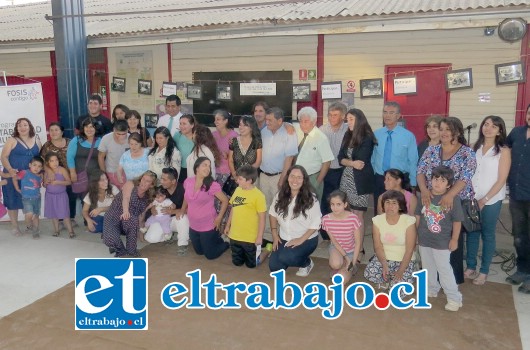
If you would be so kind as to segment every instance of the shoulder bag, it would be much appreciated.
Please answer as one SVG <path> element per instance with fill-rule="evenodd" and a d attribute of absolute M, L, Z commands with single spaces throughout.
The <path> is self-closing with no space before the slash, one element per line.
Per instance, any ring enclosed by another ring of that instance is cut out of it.
<path fill-rule="evenodd" d="M 94 148 L 96 140 L 95 136 L 91 146 L 89 154 L 85 163 L 85 169 L 81 171 L 77 171 L 77 180 L 76 182 L 72 182 L 72 192 L 77 193 L 86 193 L 88 190 L 88 175 L 87 168 L 93 153 Z M 79 142 L 79 147 L 81 144 L 81 142 Z"/>

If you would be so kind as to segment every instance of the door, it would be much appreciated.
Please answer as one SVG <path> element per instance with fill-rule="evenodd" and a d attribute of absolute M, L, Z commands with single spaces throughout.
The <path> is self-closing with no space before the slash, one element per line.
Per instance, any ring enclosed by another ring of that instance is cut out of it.
<path fill-rule="evenodd" d="M 446 90 L 445 79 L 445 74 L 450 68 L 451 64 L 426 64 L 424 65 L 390 65 L 385 67 L 386 78 L 385 101 L 395 101 L 399 103 L 401 107 L 401 112 L 404 122 L 404 126 L 415 135 L 417 143 L 421 142 L 425 138 L 424 125 L 425 119 L 434 114 L 438 115 L 447 116 L 449 108 L 449 95 Z M 411 95 L 394 95 L 394 79 L 404 76 L 412 76 L 416 76 L 416 93 Z"/>
<path fill-rule="evenodd" d="M 102 109 L 101 114 L 108 117 L 110 116 L 109 105 L 109 93 L 107 85 L 107 76 L 108 76 L 106 64 L 98 63 L 89 63 L 89 74 L 88 78 L 89 82 L 89 95 L 95 94 L 99 94 L 102 98 Z"/>

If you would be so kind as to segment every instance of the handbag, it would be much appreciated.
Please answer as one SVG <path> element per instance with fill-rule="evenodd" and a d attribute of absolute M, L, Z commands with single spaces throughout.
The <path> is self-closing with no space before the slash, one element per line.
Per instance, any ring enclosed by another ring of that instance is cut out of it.
<path fill-rule="evenodd" d="M 470 199 L 462 200 L 462 207 L 464 215 L 464 220 L 462 224 L 467 232 L 480 231 L 482 227 L 481 222 L 481 212 L 478 203 L 477 199 L 468 200 Z"/>
<path fill-rule="evenodd" d="M 238 185 L 231 177 L 227 177 L 229 178 L 224 182 L 222 189 L 223 192 L 229 197 L 231 197 L 235 191 L 237 189 Z"/>
<path fill-rule="evenodd" d="M 88 164 L 92 156 L 96 140 L 95 136 L 91 146 L 89 154 L 85 163 L 85 169 L 81 171 L 77 172 L 77 181 L 73 182 L 72 183 L 72 192 L 77 194 L 82 193 L 86 193 L 88 190 L 88 174 L 87 170 Z"/>

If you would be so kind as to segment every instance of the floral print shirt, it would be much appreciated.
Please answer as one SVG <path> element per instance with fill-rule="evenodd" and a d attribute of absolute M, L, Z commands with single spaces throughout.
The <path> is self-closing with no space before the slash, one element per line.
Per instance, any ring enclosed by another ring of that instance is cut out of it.
<path fill-rule="evenodd" d="M 427 186 L 430 190 L 432 188 L 431 183 L 432 170 L 438 166 L 442 165 L 447 166 L 453 170 L 455 177 L 454 182 L 460 180 L 464 181 L 466 185 L 459 195 L 460 199 L 473 199 L 475 195 L 472 184 L 472 178 L 475 172 L 477 166 L 475 152 L 469 147 L 463 144 L 450 159 L 441 161 L 441 145 L 435 145 L 427 148 L 421 158 L 417 169 L 418 174 L 425 174 Z"/>

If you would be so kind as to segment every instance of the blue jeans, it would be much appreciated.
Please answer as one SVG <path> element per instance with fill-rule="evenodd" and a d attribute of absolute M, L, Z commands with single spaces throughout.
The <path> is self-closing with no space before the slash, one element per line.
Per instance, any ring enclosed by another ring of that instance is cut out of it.
<path fill-rule="evenodd" d="M 514 244 L 517 255 L 517 271 L 526 274 L 530 274 L 530 201 L 522 201 L 510 199 L 509 205 L 512 218 L 512 230 L 514 237 Z"/>
<path fill-rule="evenodd" d="M 482 237 L 482 257 L 480 269 L 480 273 L 487 274 L 489 273 L 489 268 L 496 249 L 496 225 L 502 205 L 502 200 L 500 200 L 495 203 L 490 205 L 485 205 L 481 211 L 481 216 L 482 230 L 467 233 L 467 252 L 466 257 L 467 269 L 476 270 L 477 262 L 477 256 L 479 248 L 479 242 Z"/>
<path fill-rule="evenodd" d="M 299 246 L 293 248 L 289 247 L 285 247 L 286 241 L 280 240 L 277 250 L 272 252 L 269 261 L 269 267 L 271 272 L 277 271 L 282 269 L 286 270 L 289 266 L 300 267 L 306 267 L 310 264 L 310 260 L 309 256 L 314 252 L 318 244 L 318 236 L 307 240 Z"/>
<path fill-rule="evenodd" d="M 214 229 L 214 230 L 204 232 L 196 231 L 191 228 L 189 230 L 189 234 L 192 245 L 198 256 L 199 255 L 204 255 L 208 260 L 212 260 L 217 258 L 223 254 L 229 247 L 228 243 L 223 241 L 218 231 Z"/>

